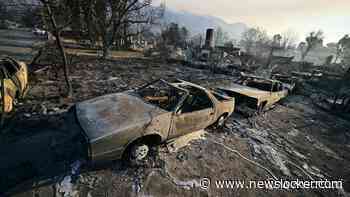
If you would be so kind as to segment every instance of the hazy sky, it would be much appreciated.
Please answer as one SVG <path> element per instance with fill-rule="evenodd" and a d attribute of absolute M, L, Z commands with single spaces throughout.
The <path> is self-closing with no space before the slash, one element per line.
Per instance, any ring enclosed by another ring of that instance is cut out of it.
<path fill-rule="evenodd" d="M 325 32 L 326 42 L 337 41 L 345 34 L 350 34 L 350 0 L 166 0 L 167 7 L 178 10 L 188 11 L 196 14 L 216 16 L 223 19 L 229 23 L 241 22 L 245 23 L 249 26 L 260 26 L 265 28 L 270 34 L 277 33 L 291 29 L 299 33 L 299 39 L 303 39 L 307 33 L 314 30 L 321 29 Z"/>

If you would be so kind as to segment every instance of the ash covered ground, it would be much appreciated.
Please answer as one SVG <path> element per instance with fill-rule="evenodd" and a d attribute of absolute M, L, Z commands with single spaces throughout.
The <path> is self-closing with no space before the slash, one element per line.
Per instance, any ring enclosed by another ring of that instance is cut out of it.
<path fill-rule="evenodd" d="M 138 87 L 145 83 L 160 78 L 178 78 L 210 87 L 213 83 L 218 84 L 233 80 L 234 76 L 214 74 L 207 70 L 196 69 L 178 64 L 169 64 L 158 60 L 141 58 L 120 58 L 102 61 L 91 57 L 77 57 L 79 62 L 70 68 L 74 91 L 73 99 L 62 99 L 60 94 L 65 85 L 60 72 L 55 73 L 54 68 L 34 70 L 31 76 L 31 86 L 27 99 L 20 103 L 15 116 L 8 123 L 8 130 L 1 140 L 1 150 L 5 155 L 8 148 L 27 147 L 27 151 L 19 151 L 15 158 L 31 157 L 35 164 L 16 166 L 16 170 L 3 172 L 11 177 L 2 190 L 8 192 L 10 196 L 21 197 L 34 196 L 38 197 L 61 196 L 91 197 L 100 196 L 346 196 L 350 191 L 350 122 L 323 110 L 314 104 L 310 96 L 296 92 L 260 116 L 245 118 L 239 114 L 233 114 L 226 122 L 224 128 L 218 129 L 213 128 L 207 129 L 204 138 L 195 140 L 188 145 L 174 152 L 169 151 L 166 146 L 161 146 L 156 154 L 142 166 L 136 167 L 124 165 L 119 161 L 99 166 L 84 165 L 84 153 L 79 150 L 80 142 L 72 143 L 69 135 L 65 135 L 64 127 L 67 111 L 74 103 L 106 94 L 124 91 Z M 207 177 L 213 181 L 223 179 L 246 180 L 266 180 L 272 178 L 272 175 L 285 180 L 307 180 L 311 178 L 315 180 L 342 180 L 344 190 L 317 190 L 313 189 L 283 190 L 253 189 L 217 189 L 213 183 L 208 190 L 201 189 L 198 184 L 202 178 Z M 15 161 L 1 161 L 3 165 Z M 260 167 L 250 161 L 260 163 Z M 48 150 L 44 147 L 55 147 Z M 33 170 L 34 166 L 41 170 Z"/>

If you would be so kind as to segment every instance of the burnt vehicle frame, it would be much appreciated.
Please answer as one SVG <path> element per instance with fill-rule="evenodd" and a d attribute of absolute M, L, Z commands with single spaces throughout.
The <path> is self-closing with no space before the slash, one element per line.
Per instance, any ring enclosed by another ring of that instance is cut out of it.
<path fill-rule="evenodd" d="M 216 90 L 235 98 L 236 100 L 236 111 L 247 115 L 251 116 L 257 113 L 260 113 L 270 108 L 275 104 L 284 98 L 294 90 L 295 84 L 294 82 L 288 83 L 284 83 L 278 80 L 272 79 L 268 79 L 252 75 L 247 75 L 242 73 L 240 78 L 232 83 L 218 87 L 216 87 Z"/>
<path fill-rule="evenodd" d="M 160 79 L 145 85 L 138 89 L 104 96 L 79 103 L 75 106 L 75 111 L 79 126 L 80 125 L 88 143 L 88 158 L 92 161 L 101 161 L 123 159 L 143 160 L 148 154 L 149 147 L 163 143 L 183 135 L 203 129 L 214 124 L 221 126 L 224 121 L 234 110 L 234 98 L 225 95 L 202 87 L 192 83 L 176 79 L 175 82 L 170 82 Z M 158 82 L 170 88 L 169 92 L 160 90 L 156 88 L 152 90 Z"/>
<path fill-rule="evenodd" d="M 0 98 L 0 102 L 1 106 L 0 113 L 8 113 L 12 111 L 13 107 L 17 100 L 22 98 L 26 95 L 28 88 L 28 70 L 27 65 L 23 62 L 16 61 L 15 59 L 9 57 L 5 57 L 0 60 Z"/>

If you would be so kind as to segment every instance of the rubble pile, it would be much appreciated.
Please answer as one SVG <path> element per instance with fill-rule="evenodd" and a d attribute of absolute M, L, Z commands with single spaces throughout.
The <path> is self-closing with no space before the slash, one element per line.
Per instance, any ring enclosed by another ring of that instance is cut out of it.
<path fill-rule="evenodd" d="M 70 74 L 74 90 L 72 99 L 64 99 L 61 97 L 65 86 L 63 71 L 51 66 L 47 69 L 40 68 L 38 73 L 34 70 L 30 78 L 31 83 L 27 98 L 17 110 L 19 115 L 27 117 L 61 113 L 65 111 L 76 102 L 82 101 L 106 94 L 114 93 L 132 89 L 139 87 L 144 84 L 161 78 L 166 79 L 173 79 L 177 78 L 205 85 L 209 82 L 221 79 L 230 80 L 230 77 L 220 74 L 213 74 L 208 70 L 195 69 L 177 64 L 169 64 L 155 60 L 145 59 L 131 59 L 109 60 L 90 59 L 86 57 L 81 60 L 75 60 L 80 63 L 71 65 L 70 70 Z"/>

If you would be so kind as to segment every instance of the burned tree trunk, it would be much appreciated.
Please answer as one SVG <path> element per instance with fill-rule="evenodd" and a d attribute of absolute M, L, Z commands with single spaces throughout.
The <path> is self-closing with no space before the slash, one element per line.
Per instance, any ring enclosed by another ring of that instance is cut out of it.
<path fill-rule="evenodd" d="M 53 29 L 52 31 L 54 38 L 55 36 L 57 46 L 60 52 L 62 58 L 63 64 L 63 68 L 65 80 L 67 87 L 67 92 L 66 96 L 69 97 L 73 96 L 72 95 L 72 86 L 70 81 L 69 74 L 68 63 L 66 54 L 65 49 L 63 45 L 62 40 L 60 35 L 61 31 L 57 24 L 56 20 L 51 8 L 49 1 L 41 0 L 40 0 L 45 7 L 47 12 L 49 16 L 49 19 Z"/>
<path fill-rule="evenodd" d="M 302 52 L 301 61 L 304 62 L 306 57 L 310 51 L 311 50 L 311 46 L 309 45 L 308 45 L 305 51 Z"/>
<path fill-rule="evenodd" d="M 103 54 L 102 57 L 103 59 L 107 59 L 109 57 L 110 51 L 110 46 L 109 41 L 106 37 L 106 35 L 103 40 L 103 44 L 102 48 L 103 52 L 102 50 Z"/>
<path fill-rule="evenodd" d="M 272 63 L 272 59 L 275 48 L 273 47 L 271 47 L 267 60 L 265 67 L 265 68 L 269 69 L 267 68 L 270 68 L 270 64 Z"/>

